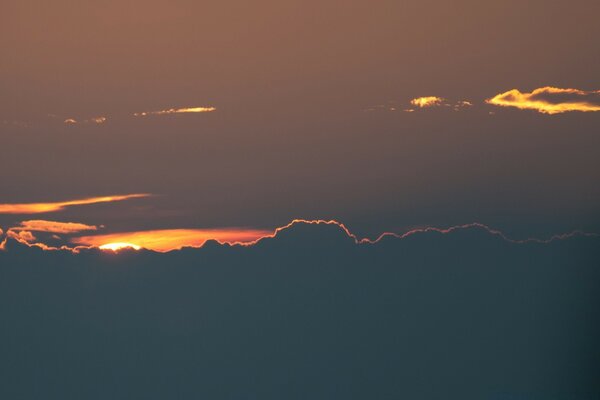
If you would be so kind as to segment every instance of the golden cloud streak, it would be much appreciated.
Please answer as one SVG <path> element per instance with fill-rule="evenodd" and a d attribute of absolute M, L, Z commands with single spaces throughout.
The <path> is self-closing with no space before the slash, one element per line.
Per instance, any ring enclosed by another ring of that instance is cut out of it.
<path fill-rule="evenodd" d="M 126 247 L 138 247 L 161 252 L 165 252 L 180 249 L 183 247 L 200 247 L 208 240 L 215 240 L 222 243 L 247 243 L 255 241 L 261 238 L 272 234 L 272 231 L 254 229 L 238 228 L 220 228 L 218 229 L 173 229 L 140 231 L 88 236 L 84 236 L 72 239 L 71 242 L 80 245 L 84 245 L 97 247 L 105 249 L 118 249 Z"/>
<path fill-rule="evenodd" d="M 498 106 L 507 107 L 513 107 L 521 109 L 528 109 L 535 110 L 541 113 L 550 114 L 555 114 L 576 111 L 585 112 L 600 111 L 600 91 L 587 91 L 569 88 L 543 87 L 534 90 L 530 93 L 523 93 L 516 89 L 513 89 L 495 96 L 486 100 L 486 103 Z"/>
<path fill-rule="evenodd" d="M 90 230 L 98 230 L 97 226 L 82 224 L 82 223 L 50 221 L 44 220 L 30 220 L 26 221 L 22 221 L 19 226 L 10 229 L 14 231 L 23 231 L 46 232 L 54 233 L 69 234 Z"/>
<path fill-rule="evenodd" d="M 145 194 L 140 194 L 114 195 L 108 196 L 94 197 L 81 199 L 71 200 L 60 202 L 34 203 L 0 204 L 0 214 L 34 214 L 61 211 L 70 206 L 86 205 L 99 203 L 114 202 L 137 198 L 149 197 L 152 194 Z"/>
<path fill-rule="evenodd" d="M 210 106 L 208 107 L 200 107 L 178 108 L 172 108 L 163 110 L 155 111 L 134 113 L 134 116 L 139 117 L 139 116 L 158 115 L 172 114 L 187 113 L 201 113 L 217 111 L 215 107 Z"/>
<path fill-rule="evenodd" d="M 421 97 L 413 99 L 409 102 L 413 105 L 422 108 L 437 106 L 442 106 L 445 100 L 445 99 L 435 96 L 424 96 L 426 97 Z"/>

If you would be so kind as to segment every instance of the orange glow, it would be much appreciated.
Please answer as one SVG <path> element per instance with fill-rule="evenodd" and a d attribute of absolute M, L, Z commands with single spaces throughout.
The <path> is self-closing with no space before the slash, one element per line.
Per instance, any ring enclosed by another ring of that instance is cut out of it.
<path fill-rule="evenodd" d="M 100 249 L 105 250 L 109 250 L 117 252 L 117 251 L 125 249 L 129 249 L 140 250 L 141 246 L 135 244 L 123 242 L 115 242 L 99 246 Z"/>
<path fill-rule="evenodd" d="M 424 96 L 426 97 L 421 97 L 413 99 L 409 102 L 414 106 L 416 106 L 422 108 L 437 106 L 441 106 L 443 104 L 444 100 L 443 98 L 435 96 Z"/>
<path fill-rule="evenodd" d="M 72 242 L 81 245 L 100 247 L 111 245 L 115 243 L 127 243 L 134 244 L 140 247 L 160 252 L 165 252 L 180 249 L 183 247 L 200 247 L 208 240 L 214 240 L 224 243 L 247 243 L 269 235 L 272 231 L 238 228 L 222 228 L 218 229 L 172 229 L 143 231 L 87 236 L 80 237 L 72 239 Z"/>
<path fill-rule="evenodd" d="M 97 124 L 101 124 L 105 122 L 106 122 L 107 118 L 102 116 L 98 117 L 93 117 L 89 119 L 89 123 L 90 122 Z"/>
<path fill-rule="evenodd" d="M 40 220 L 30 220 L 28 221 L 22 221 L 18 227 L 11 228 L 11 230 L 15 230 L 43 232 L 47 232 L 67 234 L 90 230 L 97 230 L 96 226 L 70 222 L 63 222 Z"/>
<path fill-rule="evenodd" d="M 139 116 L 158 115 L 172 114 L 185 113 L 201 113 L 217 111 L 215 107 L 209 106 L 211 107 L 198 107 L 180 108 L 176 108 L 178 109 L 173 108 L 157 111 L 134 113 L 134 116 L 139 117 Z"/>
<path fill-rule="evenodd" d="M 115 195 L 71 200 L 60 202 L 38 203 L 27 203 L 5 204 L 0 204 L 0 214 L 31 214 L 53 212 L 61 211 L 65 208 L 70 206 L 85 205 L 100 203 L 120 201 L 130 199 L 148 197 L 152 195 L 148 194 L 128 194 L 126 195 Z"/>
<path fill-rule="evenodd" d="M 513 107 L 521 109 L 528 109 L 535 110 L 541 113 L 550 114 L 555 114 L 574 111 L 587 112 L 596 111 L 600 111 L 600 91 L 585 91 L 577 89 L 567 88 L 544 87 L 533 90 L 531 93 L 523 93 L 516 89 L 511 90 L 497 95 L 492 98 L 486 100 L 486 103 L 498 106 L 507 107 Z M 557 100 L 552 102 L 553 97 Z"/>

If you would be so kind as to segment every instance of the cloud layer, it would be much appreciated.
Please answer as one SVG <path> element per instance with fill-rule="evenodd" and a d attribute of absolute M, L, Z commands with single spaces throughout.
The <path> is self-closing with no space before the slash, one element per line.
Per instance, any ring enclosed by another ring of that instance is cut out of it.
<path fill-rule="evenodd" d="M 558 88 L 549 86 L 536 89 L 529 93 L 525 93 L 521 92 L 517 89 L 513 89 L 495 96 L 485 101 L 489 104 L 505 107 L 515 107 L 521 109 L 526 109 L 535 110 L 541 113 L 550 114 L 555 114 L 576 111 L 585 112 L 600 111 L 600 91 L 587 91 L 570 88 Z"/>

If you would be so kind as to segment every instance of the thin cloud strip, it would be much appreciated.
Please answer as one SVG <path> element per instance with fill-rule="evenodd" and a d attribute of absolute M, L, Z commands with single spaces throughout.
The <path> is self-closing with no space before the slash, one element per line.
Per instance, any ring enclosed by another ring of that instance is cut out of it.
<path fill-rule="evenodd" d="M 102 124 L 106 122 L 107 121 L 107 117 L 101 116 L 97 116 L 99 117 L 94 117 L 80 121 L 74 118 L 68 118 L 63 121 L 63 123 L 68 125 L 83 124 L 91 124 L 89 123 L 98 124 Z"/>
<path fill-rule="evenodd" d="M 35 203 L 28 203 L 0 204 L 0 214 L 34 214 L 63 211 L 67 207 L 74 206 L 121 201 L 131 199 L 149 197 L 153 195 L 145 193 L 136 194 L 115 195 L 78 199 L 59 202 Z"/>
<path fill-rule="evenodd" d="M 63 222 L 43 220 L 28 220 L 20 222 L 19 226 L 13 227 L 10 230 L 17 231 L 24 231 L 43 232 L 67 234 L 71 234 L 84 231 L 97 230 L 97 226 L 73 222 Z"/>
<path fill-rule="evenodd" d="M 528 109 L 547 114 L 554 114 L 577 111 L 582 112 L 587 112 L 600 111 L 600 90 L 594 91 L 588 91 L 570 88 L 559 88 L 548 86 L 536 89 L 529 93 L 519 91 L 518 89 L 513 89 L 495 96 L 486 100 L 486 103 L 503 107 L 513 107 L 521 109 Z"/>
<path fill-rule="evenodd" d="M 198 106 L 200 107 L 177 108 L 172 108 L 163 110 L 155 111 L 144 112 L 134 113 L 134 116 L 138 117 L 142 116 L 157 115 L 178 114 L 183 113 L 201 113 L 212 112 L 216 111 L 216 108 L 211 106 Z"/>

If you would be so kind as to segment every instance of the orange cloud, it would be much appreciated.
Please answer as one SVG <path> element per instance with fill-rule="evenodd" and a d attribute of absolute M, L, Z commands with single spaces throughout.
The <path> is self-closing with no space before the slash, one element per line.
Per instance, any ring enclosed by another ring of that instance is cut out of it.
<path fill-rule="evenodd" d="M 523 93 L 516 89 L 505 92 L 486 100 L 486 103 L 498 106 L 507 107 L 513 107 L 521 109 L 528 109 L 535 110 L 541 113 L 549 114 L 553 114 L 576 111 L 585 112 L 600 111 L 600 91 L 587 91 L 569 88 L 544 87 L 533 90 L 531 93 Z"/>
<path fill-rule="evenodd" d="M 19 226 L 10 229 L 14 231 L 24 231 L 47 232 L 53 233 L 70 234 L 90 230 L 97 230 L 96 226 L 79 223 L 69 222 L 63 222 L 40 220 L 31 220 L 27 221 L 22 221 Z"/>
<path fill-rule="evenodd" d="M 101 124 L 105 122 L 106 122 L 107 118 L 102 116 L 98 117 L 93 117 L 88 120 L 85 121 L 88 122 L 89 122 L 97 124 Z"/>
<path fill-rule="evenodd" d="M 72 243 L 109 249 L 117 249 L 125 247 L 139 247 L 161 252 L 179 249 L 183 247 L 200 247 L 208 240 L 216 240 L 222 243 L 245 243 L 255 241 L 261 238 L 272 234 L 272 231 L 241 228 L 222 228 L 218 229 L 173 229 L 141 231 L 88 236 L 84 236 L 71 239 Z"/>
<path fill-rule="evenodd" d="M 217 111 L 215 107 L 210 106 L 208 107 L 200 107 L 180 108 L 176 108 L 178 109 L 172 108 L 163 110 L 155 111 L 134 113 L 134 116 L 139 117 L 139 116 L 158 115 L 172 114 L 187 113 L 201 113 Z"/>
<path fill-rule="evenodd" d="M 81 121 L 81 123 L 88 124 L 87 123 L 101 124 L 105 122 L 106 122 L 107 118 L 103 116 L 98 116 L 100 117 L 94 117 Z M 80 121 L 77 120 L 73 118 L 68 118 L 63 121 L 63 123 L 71 125 L 80 123 Z"/>
<path fill-rule="evenodd" d="M 421 97 L 413 99 L 409 102 L 414 106 L 416 106 L 422 108 L 432 107 L 436 106 L 440 106 L 444 104 L 445 100 L 443 98 L 435 96 L 424 96 L 426 97 Z"/>
<path fill-rule="evenodd" d="M 152 196 L 149 194 L 129 194 L 125 195 L 116 195 L 79 199 L 60 202 L 34 203 L 0 204 L 0 214 L 34 214 L 61 211 L 67 207 L 71 206 L 95 204 L 100 203 L 120 201 L 129 199 L 147 197 Z"/>

